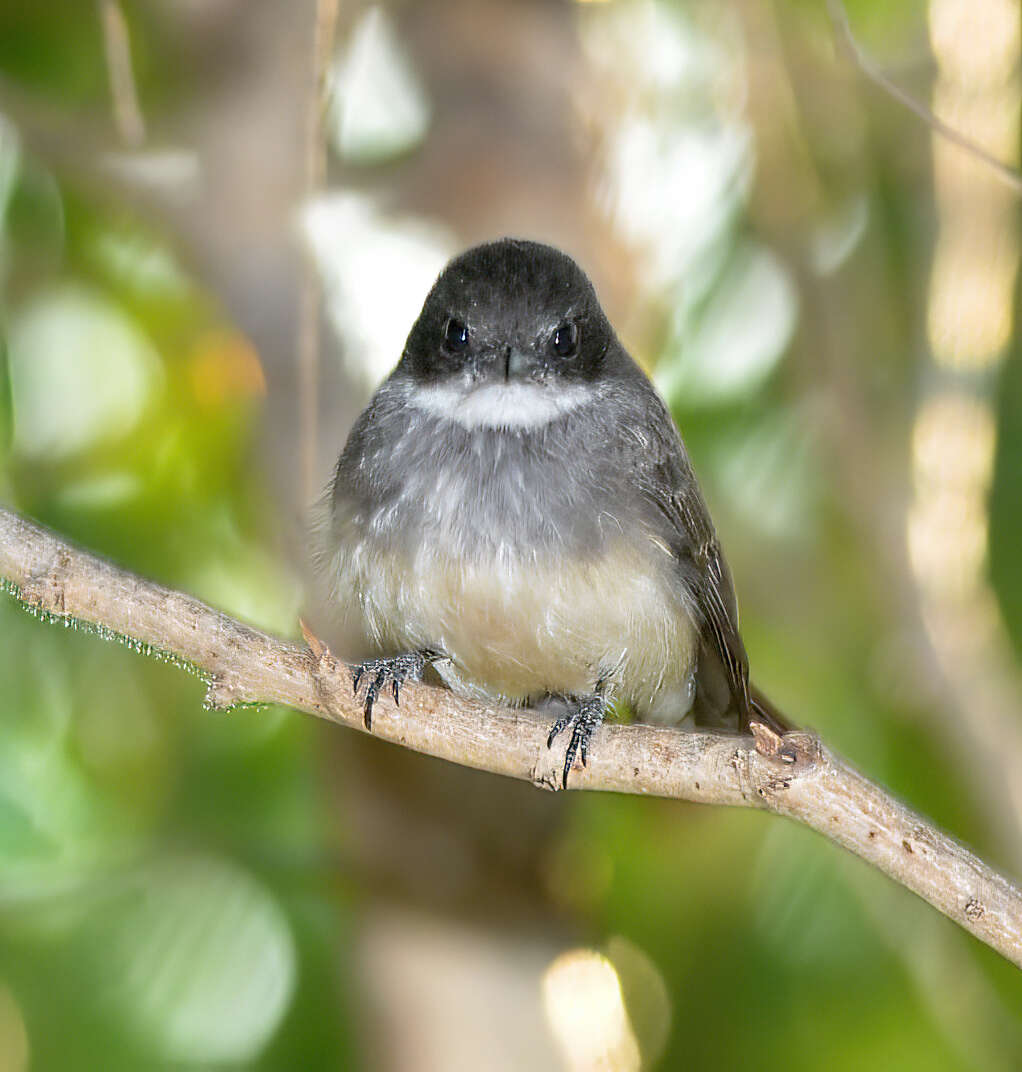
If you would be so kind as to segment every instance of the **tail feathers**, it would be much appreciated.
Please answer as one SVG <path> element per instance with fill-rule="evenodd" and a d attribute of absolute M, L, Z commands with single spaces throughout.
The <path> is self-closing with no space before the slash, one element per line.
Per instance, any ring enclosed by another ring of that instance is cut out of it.
<path fill-rule="evenodd" d="M 750 685 L 750 712 L 751 720 L 761 722 L 778 734 L 782 735 L 790 731 L 794 728 L 789 721 L 769 699 L 754 685 Z"/>

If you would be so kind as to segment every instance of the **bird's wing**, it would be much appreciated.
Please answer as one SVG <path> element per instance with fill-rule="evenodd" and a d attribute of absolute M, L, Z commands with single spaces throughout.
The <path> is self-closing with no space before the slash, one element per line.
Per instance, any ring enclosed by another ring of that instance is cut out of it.
<path fill-rule="evenodd" d="M 656 413 L 642 434 L 647 445 L 639 462 L 639 482 L 657 512 L 668 524 L 670 545 L 677 559 L 683 582 L 697 613 L 704 645 L 720 664 L 742 725 L 747 725 L 750 713 L 749 672 L 747 654 L 739 633 L 737 603 L 730 573 L 684 447 L 667 410 L 657 398 Z"/>

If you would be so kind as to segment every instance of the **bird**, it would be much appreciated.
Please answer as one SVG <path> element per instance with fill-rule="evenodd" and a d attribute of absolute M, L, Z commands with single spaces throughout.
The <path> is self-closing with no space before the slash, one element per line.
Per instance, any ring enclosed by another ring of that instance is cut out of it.
<path fill-rule="evenodd" d="M 756 720 L 786 730 L 779 713 L 751 688 L 732 577 L 681 436 L 651 381 L 619 341 L 586 274 L 569 255 L 539 242 L 505 238 L 473 247 L 450 260 L 429 292 L 397 364 L 355 422 L 339 457 L 329 491 L 324 562 L 333 601 L 372 657 L 352 666 L 353 689 L 362 699 L 365 728 L 371 731 L 373 706 L 387 689 L 399 705 L 401 686 L 431 670 L 459 696 L 516 706 L 555 707 L 547 747 L 569 730 L 560 783 L 565 789 L 576 757 L 586 766 L 594 734 L 614 706 L 642 721 L 723 725 L 745 730 Z"/>

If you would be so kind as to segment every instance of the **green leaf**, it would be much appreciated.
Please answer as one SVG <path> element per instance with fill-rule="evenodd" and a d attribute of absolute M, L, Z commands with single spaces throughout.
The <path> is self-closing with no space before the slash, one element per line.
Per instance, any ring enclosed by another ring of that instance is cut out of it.
<path fill-rule="evenodd" d="M 274 1034 L 290 1004 L 296 981 L 296 953 L 286 917 L 270 893 L 249 874 L 225 860 L 195 856 L 165 858 L 117 879 L 81 925 L 82 960 L 95 981 L 95 999 L 101 1014 L 123 1024 L 142 1048 L 165 1060 L 188 1062 L 245 1061 L 257 1056 Z"/>

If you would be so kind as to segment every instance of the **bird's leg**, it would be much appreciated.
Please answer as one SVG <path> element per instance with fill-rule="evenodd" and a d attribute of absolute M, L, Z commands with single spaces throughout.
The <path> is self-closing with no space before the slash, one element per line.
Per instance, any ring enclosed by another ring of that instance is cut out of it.
<path fill-rule="evenodd" d="M 577 753 L 584 768 L 587 764 L 589 744 L 593 735 L 602 723 L 610 706 L 610 701 L 606 693 L 607 677 L 601 677 L 597 682 L 594 692 L 588 695 L 566 697 L 570 705 L 568 712 L 554 723 L 548 736 L 548 749 L 562 731 L 570 725 L 572 732 L 566 751 L 562 779 L 562 788 L 566 789 L 568 776 Z"/>
<path fill-rule="evenodd" d="M 395 704 L 399 705 L 400 688 L 408 680 L 420 680 L 426 667 L 444 658 L 443 653 L 432 649 L 423 649 L 415 651 L 402 653 L 395 656 L 368 660 L 349 668 L 352 674 L 353 690 L 356 696 L 363 680 L 367 681 L 364 699 L 364 722 L 366 730 L 371 730 L 373 706 L 381 692 L 390 684 Z"/>

